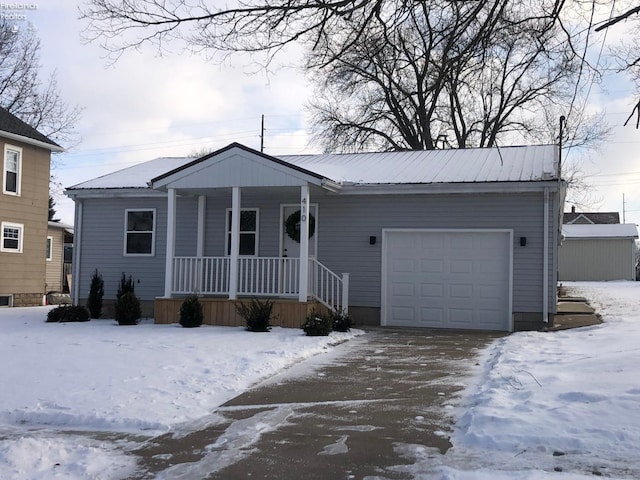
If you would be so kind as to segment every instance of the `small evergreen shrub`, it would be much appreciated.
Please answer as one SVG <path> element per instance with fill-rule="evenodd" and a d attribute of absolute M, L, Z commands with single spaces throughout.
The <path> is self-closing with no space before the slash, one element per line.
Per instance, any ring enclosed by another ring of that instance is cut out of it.
<path fill-rule="evenodd" d="M 115 320 L 118 321 L 119 325 L 136 325 L 141 317 L 141 308 L 140 301 L 136 295 L 132 292 L 125 292 L 116 300 L 115 307 Z"/>
<path fill-rule="evenodd" d="M 332 312 L 331 314 L 332 320 L 333 330 L 339 332 L 349 332 L 352 325 L 352 319 L 348 314 L 343 311 L 339 312 Z"/>
<path fill-rule="evenodd" d="M 196 295 L 188 295 L 183 302 L 180 309 L 180 318 L 179 322 L 182 327 L 190 328 L 193 327 L 199 327 L 202 325 L 204 316 L 203 313 L 203 307 Z"/>
<path fill-rule="evenodd" d="M 273 303 L 269 299 L 263 302 L 255 298 L 248 304 L 239 302 L 235 304 L 236 311 L 246 321 L 246 330 L 254 332 L 268 332 L 271 328 L 270 321 L 273 307 Z"/>
<path fill-rule="evenodd" d="M 87 305 L 89 311 L 90 317 L 95 319 L 99 318 L 102 314 L 104 290 L 104 282 L 102 277 L 96 269 L 92 275 Z"/>
<path fill-rule="evenodd" d="M 326 315 L 320 314 L 313 310 L 306 318 L 305 322 L 303 323 L 302 328 L 307 336 L 328 336 L 331 332 L 333 328 L 333 317 L 330 315 Z"/>
<path fill-rule="evenodd" d="M 122 273 L 119 286 L 117 291 L 116 298 L 118 300 L 126 293 L 135 293 L 135 286 L 131 274 L 127 279 L 124 273 Z"/>
<path fill-rule="evenodd" d="M 84 322 L 89 321 L 89 312 L 84 306 L 62 305 L 48 311 L 46 323 L 67 322 Z"/>

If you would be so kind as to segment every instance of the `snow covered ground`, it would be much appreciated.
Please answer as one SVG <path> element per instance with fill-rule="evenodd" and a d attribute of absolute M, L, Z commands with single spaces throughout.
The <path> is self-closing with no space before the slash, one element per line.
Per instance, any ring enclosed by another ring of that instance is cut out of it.
<path fill-rule="evenodd" d="M 250 333 L 241 328 L 205 326 L 188 330 L 178 325 L 154 325 L 146 322 L 136 326 L 118 326 L 114 320 L 94 320 L 84 323 L 44 323 L 49 307 L 27 308 L 0 309 L 0 438 L 0 479 L 112 479 L 127 478 L 135 467 L 134 459 L 121 452 L 126 446 L 91 439 L 81 431 L 127 432 L 150 436 L 163 432 L 190 428 L 220 405 L 246 390 L 252 385 L 312 356 L 328 351 L 333 346 L 363 332 L 333 333 L 328 337 L 305 337 L 303 330 L 275 327 L 270 333 Z"/>
<path fill-rule="evenodd" d="M 453 448 L 443 457 L 418 445 L 402 445 L 397 447 L 416 462 L 405 470 L 415 473 L 415 478 L 448 480 L 561 479 L 591 479 L 595 476 L 630 479 L 640 479 L 640 310 L 640 282 L 564 282 L 573 296 L 585 296 L 603 317 L 604 323 L 597 326 L 551 333 L 519 332 L 496 341 L 484 353 L 474 385 L 467 388 L 452 438 Z M 434 472 L 433 463 L 442 463 Z"/>
<path fill-rule="evenodd" d="M 79 324 L 44 324 L 47 308 L 0 309 L 0 459 L 0 479 L 126 479 L 135 469 L 135 459 L 126 454 L 130 446 L 123 440 L 93 435 L 83 435 L 83 431 L 128 432 L 148 437 L 166 431 L 190 430 L 220 405 L 257 382 L 311 356 L 331 350 L 331 346 L 361 332 L 306 338 L 300 330 L 275 328 L 270 334 L 252 334 L 240 328 L 218 327 L 184 329 L 176 325 L 142 325 L 121 328 L 108 319 Z M 640 339 L 640 282 L 569 283 L 572 294 L 586 296 L 605 319 L 603 325 L 554 333 L 520 332 L 498 340 L 483 352 L 473 383 L 467 388 L 457 412 L 451 450 L 444 455 L 421 445 L 397 444 L 397 451 L 411 464 L 395 467 L 417 479 L 460 480 L 554 479 L 579 480 L 600 476 L 623 479 L 640 478 Z"/>

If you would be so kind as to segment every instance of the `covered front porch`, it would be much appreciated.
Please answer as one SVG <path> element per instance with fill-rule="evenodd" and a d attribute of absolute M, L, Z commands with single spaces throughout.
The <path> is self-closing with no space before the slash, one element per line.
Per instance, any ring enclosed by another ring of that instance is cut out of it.
<path fill-rule="evenodd" d="M 346 312 L 348 308 L 349 277 L 347 273 L 337 274 L 318 261 L 315 240 L 310 242 L 315 226 L 315 219 L 311 212 L 317 213 L 317 206 L 311 203 L 311 187 L 318 189 L 333 188 L 319 175 L 294 168 L 277 160 L 241 146 L 233 146 L 151 180 L 153 188 L 167 193 L 167 212 L 164 296 L 154 301 L 155 320 L 159 323 L 175 322 L 183 298 L 190 294 L 200 295 L 212 318 L 220 318 L 221 324 L 238 322 L 233 303 L 256 296 L 276 300 L 275 315 L 281 314 L 287 326 L 300 326 L 311 309 L 321 306 L 331 311 Z M 260 192 L 265 199 L 286 191 L 287 203 L 278 205 L 280 220 L 277 229 L 273 221 L 259 225 L 255 192 Z M 178 219 L 183 220 L 184 211 L 177 213 L 177 197 L 197 198 L 197 206 L 186 214 L 197 217 L 196 231 L 178 231 Z M 186 235 L 196 238 L 195 255 L 177 254 Z M 213 211 L 224 216 L 224 229 L 213 230 L 205 221 Z M 295 220 L 295 248 L 291 248 L 291 232 L 286 237 L 284 219 L 291 220 L 291 210 Z M 254 194 L 251 205 L 243 205 L 243 193 Z M 214 235 L 216 242 L 208 242 L 207 235 Z M 220 244 L 224 244 L 224 252 L 220 252 Z M 225 255 L 208 255 L 217 252 Z M 206 247 L 214 243 L 216 248 Z"/>

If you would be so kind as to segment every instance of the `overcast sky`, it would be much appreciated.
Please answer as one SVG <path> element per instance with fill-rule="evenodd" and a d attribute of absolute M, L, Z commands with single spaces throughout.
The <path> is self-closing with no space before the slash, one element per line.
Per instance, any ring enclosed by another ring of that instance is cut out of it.
<path fill-rule="evenodd" d="M 41 0 L 35 2 L 38 9 L 26 12 L 27 22 L 35 26 L 42 43 L 41 60 L 44 74 L 56 70 L 62 95 L 67 102 L 85 108 L 78 129 L 82 142 L 58 158 L 53 173 L 64 188 L 136 163 L 162 156 L 182 156 L 207 148 L 219 148 L 235 141 L 259 150 L 261 114 L 265 114 L 265 152 L 273 155 L 318 152 L 311 144 L 305 106 L 312 93 L 300 72 L 291 67 L 278 68 L 268 76 L 247 65 L 247 58 L 235 57 L 222 66 L 211 63 L 202 57 L 181 54 L 177 46 L 175 54 L 157 58 L 152 50 L 127 53 L 113 65 L 105 58 L 105 52 L 96 44 L 83 45 L 79 36 L 84 26 L 78 18 L 78 0 Z M 624 192 L 627 223 L 640 223 L 640 131 L 631 126 L 622 126 L 635 101 L 631 87 L 620 76 L 605 78 L 605 90 L 594 84 L 589 99 L 591 111 L 605 111 L 607 121 L 613 126 L 611 138 L 603 148 L 587 157 L 576 151 L 570 151 L 566 157 L 568 162 L 579 162 L 588 182 L 594 186 L 592 211 L 619 211 L 622 222 Z M 58 216 L 66 223 L 73 223 L 73 202 L 63 196 L 57 198 Z M 282 62 L 295 63 L 290 53 Z"/>

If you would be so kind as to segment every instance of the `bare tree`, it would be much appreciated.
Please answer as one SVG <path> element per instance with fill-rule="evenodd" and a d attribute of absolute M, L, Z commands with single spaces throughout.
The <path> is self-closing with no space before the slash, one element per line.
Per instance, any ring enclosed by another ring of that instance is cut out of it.
<path fill-rule="evenodd" d="M 26 28 L 16 30 L 8 22 L 0 22 L 0 105 L 23 121 L 58 143 L 68 147 L 76 141 L 74 128 L 80 116 L 81 107 L 69 107 L 62 99 L 58 86 L 55 72 L 43 81 L 40 74 L 41 66 L 39 62 L 40 41 L 33 30 Z"/>
<path fill-rule="evenodd" d="M 205 50 L 210 53 L 242 51 L 266 53 L 269 58 L 287 44 L 300 41 L 318 42 L 327 33 L 335 33 L 344 19 L 358 21 L 361 27 L 351 38 L 345 39 L 345 45 L 355 42 L 375 18 L 401 19 L 405 12 L 418 0 L 240 0 L 228 2 L 192 2 L 185 0 L 87 0 L 87 5 L 81 8 L 81 18 L 88 21 L 84 37 L 89 41 L 99 40 L 105 48 L 117 59 L 126 49 L 139 48 L 146 44 L 155 45 L 161 54 L 170 42 L 181 42 L 187 48 L 195 50 Z"/>
<path fill-rule="evenodd" d="M 418 3 L 401 22 L 386 25 L 378 19 L 347 48 L 333 39 L 327 39 L 322 48 L 311 51 L 307 66 L 316 85 L 317 97 L 311 104 L 318 139 L 327 150 L 382 150 L 431 149 L 447 146 L 460 148 L 494 146 L 502 139 L 555 142 L 557 118 L 549 118 L 562 107 L 565 114 L 576 98 L 573 87 L 584 64 L 573 42 L 572 35 L 562 23 L 560 15 L 564 2 L 552 0 L 538 2 L 530 9 L 524 1 L 512 2 L 497 0 L 481 2 L 461 2 L 453 0 L 433 0 Z M 576 119 L 572 129 L 574 143 L 595 144 L 607 133 L 601 123 L 591 122 L 584 128 L 586 118 Z M 348 38 L 359 25 L 344 21 Z M 334 59 L 330 64 L 323 61 L 326 57 Z"/>

